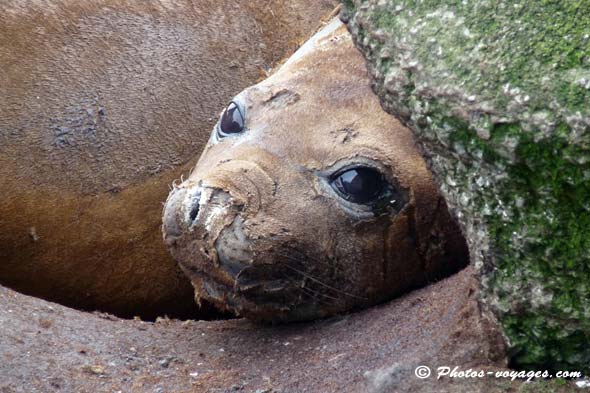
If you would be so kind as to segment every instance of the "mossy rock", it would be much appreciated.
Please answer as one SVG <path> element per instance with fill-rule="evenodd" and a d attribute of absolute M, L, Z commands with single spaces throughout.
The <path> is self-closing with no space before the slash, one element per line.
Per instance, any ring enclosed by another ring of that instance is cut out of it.
<path fill-rule="evenodd" d="M 413 129 L 451 207 L 460 221 L 468 240 L 472 260 L 481 276 L 481 304 L 493 311 L 503 328 L 510 347 L 513 364 L 517 367 L 590 371 L 590 172 L 590 2 L 579 0 L 543 0 L 528 2 L 472 0 L 408 0 L 356 1 L 345 1 L 348 10 L 344 15 L 359 47 L 367 59 L 377 93 L 386 109 Z"/>

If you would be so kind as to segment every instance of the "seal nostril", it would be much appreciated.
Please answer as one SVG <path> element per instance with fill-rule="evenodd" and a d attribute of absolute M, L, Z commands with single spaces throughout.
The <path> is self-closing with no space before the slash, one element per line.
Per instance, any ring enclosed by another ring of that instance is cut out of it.
<path fill-rule="evenodd" d="M 199 206 L 198 201 L 193 207 L 189 215 L 191 223 L 194 222 L 198 214 L 199 210 Z"/>
<path fill-rule="evenodd" d="M 188 204 L 190 208 L 190 210 L 188 216 L 188 224 L 189 226 L 193 224 L 197 218 L 200 208 L 200 204 L 201 194 L 200 190 L 197 189 L 191 196 L 189 201 Z"/>

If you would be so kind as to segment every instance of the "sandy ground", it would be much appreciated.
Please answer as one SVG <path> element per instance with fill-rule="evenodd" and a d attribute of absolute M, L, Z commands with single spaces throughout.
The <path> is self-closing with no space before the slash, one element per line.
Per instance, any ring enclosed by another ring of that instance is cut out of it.
<path fill-rule="evenodd" d="M 161 319 L 154 323 L 135 320 L 122 320 L 107 314 L 89 314 L 20 294 L 5 288 L 0 288 L 0 392 L 264 392 L 390 392 L 404 391 L 471 392 L 508 391 L 517 388 L 517 384 L 491 378 L 470 381 L 450 379 L 437 380 L 433 377 L 422 380 L 413 375 L 416 366 L 425 365 L 435 369 L 440 366 L 474 367 L 492 370 L 504 367 L 503 345 L 499 335 L 481 315 L 475 297 L 473 271 L 468 268 L 454 276 L 386 304 L 363 311 L 316 322 L 276 326 L 257 325 L 244 319 L 217 321 L 185 321 Z"/>

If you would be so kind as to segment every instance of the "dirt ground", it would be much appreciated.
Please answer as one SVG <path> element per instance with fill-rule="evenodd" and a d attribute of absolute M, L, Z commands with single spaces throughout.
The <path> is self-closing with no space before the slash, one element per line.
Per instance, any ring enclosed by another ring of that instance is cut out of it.
<path fill-rule="evenodd" d="M 436 367 L 444 366 L 493 370 L 505 367 L 504 349 L 501 338 L 483 316 L 476 302 L 472 269 L 468 268 L 454 276 L 386 304 L 363 311 L 316 322 L 274 326 L 257 325 L 244 319 L 217 321 L 183 321 L 161 318 L 154 323 L 137 320 L 122 320 L 107 314 L 89 314 L 20 294 L 5 288 L 0 288 L 0 392 L 268 392 L 388 392 L 409 391 L 466 392 L 513 391 L 519 384 L 491 378 L 472 380 L 443 379 L 436 381 Z M 421 381 L 413 372 L 418 365 L 430 366 L 434 375 Z"/>

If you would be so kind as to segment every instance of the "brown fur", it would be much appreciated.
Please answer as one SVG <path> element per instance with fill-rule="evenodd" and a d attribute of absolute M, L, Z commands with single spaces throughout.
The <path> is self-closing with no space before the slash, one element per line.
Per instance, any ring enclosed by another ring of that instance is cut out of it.
<path fill-rule="evenodd" d="M 275 321 L 310 319 L 381 302 L 410 289 L 456 271 L 468 262 L 467 248 L 458 227 L 451 218 L 409 130 L 393 117 L 384 112 L 372 91 L 362 57 L 354 47 L 346 28 L 337 19 L 307 43 L 270 78 L 243 91 L 236 100 L 245 103 L 246 128 L 243 133 L 218 140 L 213 136 L 191 176 L 170 194 L 164 214 L 164 235 L 172 253 L 191 278 L 198 297 L 250 318 Z M 359 207 L 344 202 L 333 193 L 326 179 L 344 165 L 355 165 L 359 163 L 379 167 L 387 180 L 404 191 L 407 198 L 399 211 L 363 216 L 355 213 Z M 194 205 L 195 190 L 199 190 L 199 210 L 196 220 L 186 219 Z"/>
<path fill-rule="evenodd" d="M 123 315 L 183 314 L 193 309 L 190 286 L 165 251 L 159 236 L 159 213 L 171 182 L 195 163 L 186 163 L 203 147 L 219 108 L 234 94 L 259 79 L 260 75 L 314 29 L 321 15 L 332 10 L 333 2 L 312 0 L 255 2 L 243 0 L 155 0 L 149 1 L 91 0 L 11 0 L 0 3 L 0 282 L 24 292 L 77 307 L 106 310 Z"/>

